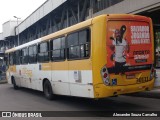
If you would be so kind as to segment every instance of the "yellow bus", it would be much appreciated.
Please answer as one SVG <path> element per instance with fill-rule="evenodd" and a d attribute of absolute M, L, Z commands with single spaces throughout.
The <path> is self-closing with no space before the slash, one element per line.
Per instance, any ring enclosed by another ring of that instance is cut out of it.
<path fill-rule="evenodd" d="M 43 91 L 47 99 L 54 99 L 58 95 L 62 95 L 92 98 L 102 98 L 124 94 L 138 92 L 152 89 L 154 84 L 154 69 L 153 65 L 154 61 L 153 31 L 151 18 L 136 15 L 120 14 L 109 14 L 105 15 L 101 15 L 56 32 L 51 34 L 16 47 L 5 51 L 9 58 L 9 67 L 6 74 L 8 83 L 13 84 L 14 88 L 23 87 Z"/>

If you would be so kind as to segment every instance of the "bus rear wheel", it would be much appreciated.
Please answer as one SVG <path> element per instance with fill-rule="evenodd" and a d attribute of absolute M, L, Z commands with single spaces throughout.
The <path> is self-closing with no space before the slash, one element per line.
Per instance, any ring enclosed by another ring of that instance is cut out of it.
<path fill-rule="evenodd" d="M 47 80 L 44 82 L 43 89 L 45 97 L 49 100 L 51 100 L 55 99 L 55 95 L 53 95 L 52 87 L 50 82 Z"/>
<path fill-rule="evenodd" d="M 12 81 L 13 87 L 15 90 L 18 90 L 19 87 L 16 85 L 16 82 L 14 77 L 12 77 Z"/>

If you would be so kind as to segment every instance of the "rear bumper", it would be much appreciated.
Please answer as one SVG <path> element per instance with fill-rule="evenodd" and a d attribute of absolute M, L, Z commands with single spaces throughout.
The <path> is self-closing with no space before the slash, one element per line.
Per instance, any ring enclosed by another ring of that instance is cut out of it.
<path fill-rule="evenodd" d="M 94 93 L 94 97 L 97 98 L 103 98 L 111 96 L 119 95 L 123 94 L 132 93 L 144 91 L 148 90 L 152 90 L 152 89 L 154 85 L 154 79 L 151 80 L 151 81 L 144 83 L 132 85 L 124 86 L 106 86 L 103 84 L 99 84 L 94 86 L 94 91 L 95 89 Z"/>

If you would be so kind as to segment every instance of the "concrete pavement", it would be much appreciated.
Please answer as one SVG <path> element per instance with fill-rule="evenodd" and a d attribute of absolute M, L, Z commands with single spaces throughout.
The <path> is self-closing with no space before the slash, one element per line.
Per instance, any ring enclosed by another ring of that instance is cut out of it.
<path fill-rule="evenodd" d="M 141 97 L 150 98 L 155 98 L 160 99 L 160 88 L 154 88 L 153 90 L 149 91 L 142 92 L 129 94 L 127 95 L 131 96 Z"/>

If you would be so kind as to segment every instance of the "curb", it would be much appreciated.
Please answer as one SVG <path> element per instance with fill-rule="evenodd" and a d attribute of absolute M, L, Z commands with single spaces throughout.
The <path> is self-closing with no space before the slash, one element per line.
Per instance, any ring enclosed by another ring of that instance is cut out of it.
<path fill-rule="evenodd" d="M 5 80 L 0 80 L 0 84 L 6 84 L 8 82 Z"/>

